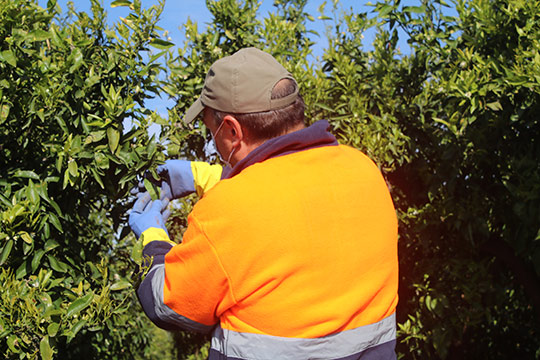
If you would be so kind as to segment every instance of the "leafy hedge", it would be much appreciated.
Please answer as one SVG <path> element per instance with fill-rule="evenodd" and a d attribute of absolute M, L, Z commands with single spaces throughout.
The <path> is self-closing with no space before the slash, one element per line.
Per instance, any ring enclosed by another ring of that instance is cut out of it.
<path fill-rule="evenodd" d="M 97 0 L 92 3 L 92 14 L 77 13 L 71 8 L 63 15 L 53 0 L 45 10 L 34 1 L 0 1 L 0 136 L 2 177 L 0 181 L 0 252 L 1 276 L 0 347 L 7 357 L 52 359 L 56 353 L 62 358 L 145 358 L 150 337 L 148 321 L 142 316 L 132 292 L 131 278 L 134 266 L 130 258 L 132 237 L 125 238 L 125 198 L 135 176 L 162 157 L 160 148 L 153 139 L 149 139 L 147 129 L 152 117 L 143 102 L 160 91 L 157 78 L 161 70 L 148 48 L 159 39 L 155 24 L 161 11 L 160 6 L 144 10 L 137 4 L 133 4 L 131 15 L 113 28 L 107 27 L 104 10 Z M 125 126 L 128 119 L 137 126 Z"/>
<path fill-rule="evenodd" d="M 167 334 L 158 331 L 144 318 L 133 296 L 134 263 L 131 258 L 133 238 L 125 228 L 128 192 L 137 175 L 169 156 L 216 161 L 204 148 L 209 135 L 200 124 L 183 125 L 179 118 L 200 92 L 207 69 L 212 62 L 245 46 L 258 46 L 276 55 L 301 83 L 309 122 L 328 118 L 338 139 L 367 153 L 383 169 L 400 217 L 400 302 L 398 306 L 398 356 L 407 359 L 454 358 L 534 358 L 540 356 L 540 167 L 539 124 L 540 76 L 540 1 L 457 0 L 449 5 L 442 0 L 424 0 L 412 7 L 391 1 L 375 3 L 371 13 L 359 14 L 341 10 L 336 0 L 330 10 L 321 5 L 318 20 L 305 11 L 306 0 L 276 0 L 274 11 L 260 18 L 257 1 L 207 1 L 213 19 L 202 32 L 194 21 L 183 24 L 188 41 L 173 51 L 170 43 L 158 36 L 156 25 L 162 6 L 141 9 L 140 1 L 114 1 L 113 6 L 129 6 L 131 14 L 112 28 L 106 26 L 105 13 L 97 1 L 92 1 L 92 14 L 59 11 L 53 0 L 45 10 L 32 1 L 0 1 L 0 169 L 0 254 L 1 274 L 0 349 L 11 358 L 173 358 L 203 358 L 208 350 L 206 338 L 179 332 L 174 335 L 174 349 Z M 171 96 L 176 102 L 165 120 L 145 108 L 145 100 L 158 94 Z M 328 44 L 321 59 L 313 59 L 312 21 L 326 22 Z M 178 242 L 186 225 L 185 216 L 196 199 L 191 197 L 178 206 L 169 226 Z M 362 34 L 375 28 L 377 35 L 370 49 L 363 48 Z M 149 138 L 148 126 L 155 122 L 162 126 L 159 140 Z M 406 33 L 410 51 L 399 50 L 399 36 Z"/>

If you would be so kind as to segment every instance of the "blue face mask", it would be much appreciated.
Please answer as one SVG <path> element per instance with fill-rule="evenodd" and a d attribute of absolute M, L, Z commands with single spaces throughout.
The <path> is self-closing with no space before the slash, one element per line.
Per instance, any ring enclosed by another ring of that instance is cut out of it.
<path fill-rule="evenodd" d="M 215 138 L 221 129 L 224 123 L 224 121 L 222 121 L 215 133 L 215 134 L 210 131 L 211 132 L 212 140 L 214 144 L 214 146 L 217 152 L 221 162 L 222 162 L 227 166 L 232 168 L 232 165 L 230 164 L 230 160 L 236 149 L 237 148 L 233 148 L 233 149 L 229 155 L 227 160 L 225 161 L 222 155 L 218 149 L 217 144 Z"/>

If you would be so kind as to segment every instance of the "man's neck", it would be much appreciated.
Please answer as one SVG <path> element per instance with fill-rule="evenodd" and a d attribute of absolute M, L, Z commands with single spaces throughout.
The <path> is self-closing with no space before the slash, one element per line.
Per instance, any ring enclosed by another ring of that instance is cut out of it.
<path fill-rule="evenodd" d="M 231 164 L 233 167 L 240 161 L 247 156 L 254 150 L 263 144 L 270 139 L 263 140 L 253 141 L 248 140 L 242 143 L 244 144 L 239 151 L 233 155 L 233 159 L 231 160 Z M 307 127 L 302 123 L 290 129 L 286 132 L 280 135 L 281 136 L 289 134 L 306 128 Z"/>

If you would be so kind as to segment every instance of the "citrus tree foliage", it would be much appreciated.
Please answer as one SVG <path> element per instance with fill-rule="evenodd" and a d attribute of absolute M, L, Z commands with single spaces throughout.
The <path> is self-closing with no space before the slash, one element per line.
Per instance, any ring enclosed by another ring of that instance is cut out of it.
<path fill-rule="evenodd" d="M 402 281 L 400 313 L 403 352 L 411 350 L 414 358 L 452 357 L 475 358 L 534 357 L 539 349 L 540 299 L 540 248 L 539 237 L 540 199 L 538 155 L 540 154 L 538 113 L 540 96 L 540 57 L 538 53 L 540 34 L 538 1 L 456 1 L 453 5 L 457 17 L 447 16 L 448 6 L 442 1 L 424 1 L 417 7 L 399 6 L 393 3 L 378 4 L 376 8 L 382 21 L 392 30 L 398 27 L 408 34 L 411 54 L 401 58 L 395 70 L 399 76 L 395 86 L 398 104 L 387 112 L 395 117 L 403 134 L 409 138 L 406 163 L 387 176 L 395 190 L 402 216 L 400 245 Z"/>
<path fill-rule="evenodd" d="M 0 348 L 10 357 L 156 358 L 204 359 L 208 350 L 207 337 L 175 332 L 173 349 L 168 336 L 149 325 L 133 299 L 131 249 L 134 241 L 124 228 L 127 192 L 139 174 L 167 157 L 217 161 L 205 143 L 211 138 L 201 121 L 186 126 L 179 119 L 200 93 L 207 70 L 215 60 L 251 45 L 272 53 L 299 81 L 309 123 L 326 118 L 340 142 L 361 149 L 378 164 L 386 178 L 399 214 L 400 300 L 398 307 L 398 357 L 408 359 L 483 358 L 534 358 L 540 356 L 540 205 L 539 130 L 540 36 L 539 1 L 495 0 L 418 1 L 414 6 L 392 1 L 374 3 L 372 13 L 343 12 L 337 0 L 320 6 L 318 15 L 305 12 L 307 0 L 275 0 L 271 13 L 261 15 L 257 0 L 206 1 L 213 20 L 203 29 L 189 19 L 183 26 L 187 41 L 170 52 L 171 43 L 159 38 L 155 24 L 161 8 L 142 9 L 137 1 L 114 1 L 112 5 L 130 7 L 131 14 L 113 28 L 107 27 L 102 6 L 93 1 L 92 14 L 59 11 L 53 1 L 45 11 L 31 1 L 0 1 L 0 134 L 1 140 L 0 243 L 1 283 Z M 182 200 L 168 223 L 171 235 L 179 242 L 186 225 L 186 217 L 196 197 Z M 171 96 L 176 103 L 165 120 L 145 109 L 144 100 L 158 94 Z M 320 60 L 313 56 L 313 38 L 329 40 Z M 162 125 L 159 142 L 149 138 L 147 128 L 152 121 Z M 325 21 L 326 34 L 316 34 L 311 30 L 314 21 Z M 364 33 L 375 30 L 374 43 L 364 44 Z M 409 49 L 399 49 L 400 37 L 407 36 Z"/>
<path fill-rule="evenodd" d="M 152 334 L 134 298 L 131 277 L 134 265 L 130 259 L 132 237 L 118 236 L 125 226 L 126 197 L 135 177 L 163 156 L 156 142 L 149 138 L 147 128 L 153 116 L 144 106 L 144 101 L 160 91 L 157 79 L 160 69 L 155 56 L 148 52 L 150 45 L 161 49 L 169 45 L 157 35 L 156 23 L 162 6 L 143 9 L 139 0 L 131 3 L 131 14 L 112 28 L 106 25 L 106 14 L 99 1 L 93 1 L 91 14 L 77 13 L 71 8 L 62 13 L 54 1 L 49 1 L 47 9 L 40 8 L 35 0 L 1 0 L 0 5 L 0 226 L 0 297 L 0 350 L 8 358 L 143 358 L 152 350 L 148 345 Z"/>

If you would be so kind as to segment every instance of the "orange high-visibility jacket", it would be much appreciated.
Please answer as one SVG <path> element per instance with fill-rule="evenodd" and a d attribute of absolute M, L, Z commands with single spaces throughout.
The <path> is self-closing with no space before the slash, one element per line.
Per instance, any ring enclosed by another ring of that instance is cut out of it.
<path fill-rule="evenodd" d="M 147 314 L 158 325 L 166 329 L 181 328 L 202 331 L 214 330 L 210 359 L 326 359 L 395 358 L 395 310 L 398 299 L 397 221 L 394 207 L 386 183 L 376 165 L 358 150 L 338 144 L 326 130 L 327 122 L 318 122 L 310 127 L 266 143 L 233 169 L 228 178 L 221 180 L 198 201 L 188 219 L 188 227 L 181 244 L 171 247 L 164 232 L 146 245 L 145 254 L 154 256 L 152 267 L 137 293 Z"/>

